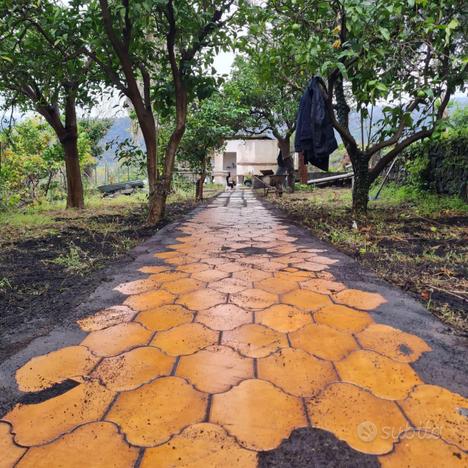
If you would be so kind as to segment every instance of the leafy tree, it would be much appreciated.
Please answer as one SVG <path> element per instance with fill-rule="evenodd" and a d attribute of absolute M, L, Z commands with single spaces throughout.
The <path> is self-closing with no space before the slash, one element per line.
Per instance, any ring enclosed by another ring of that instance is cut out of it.
<path fill-rule="evenodd" d="M 34 110 L 44 117 L 47 122 L 53 129 L 63 149 L 66 170 L 67 190 L 67 208 L 80 208 L 84 206 L 83 190 L 79 160 L 78 137 L 78 128 L 76 106 L 90 104 L 90 74 L 92 70 L 92 63 L 79 52 L 82 45 L 75 23 L 71 21 L 68 9 L 51 1 L 43 0 L 34 3 L 24 0 L 1 0 L 0 6 L 0 90 L 4 99 L 4 107 L 13 107 L 22 111 Z"/>
<path fill-rule="evenodd" d="M 34 117 L 15 124 L 12 128 L 7 128 L 0 132 L 0 183 L 1 187 L 2 207 L 17 205 L 24 205 L 39 200 L 40 196 L 47 196 L 54 178 L 64 167 L 64 157 L 63 148 L 50 126 L 41 118 Z M 91 165 L 95 160 L 91 153 L 92 145 L 87 133 L 81 131 L 78 140 L 78 152 L 81 165 Z"/>
<path fill-rule="evenodd" d="M 302 90 L 296 85 L 292 86 L 282 75 L 277 73 L 279 65 L 276 60 L 275 50 L 278 45 L 272 42 L 268 29 L 263 36 L 255 34 L 242 38 L 241 46 L 250 53 L 248 58 L 237 56 L 230 81 L 225 85 L 225 92 L 230 98 L 248 110 L 249 116 L 245 121 L 243 130 L 248 133 L 256 133 L 260 134 L 270 130 L 278 141 L 279 146 L 283 155 L 289 155 L 291 151 L 291 137 L 295 130 L 297 109 Z M 305 86 L 304 79 L 301 80 Z"/>
<path fill-rule="evenodd" d="M 164 216 L 166 199 L 170 189 L 176 153 L 185 130 L 188 104 L 195 92 L 201 93 L 211 83 L 207 76 L 214 53 L 229 42 L 228 32 L 231 16 L 230 10 L 235 0 L 182 0 L 175 5 L 173 0 L 153 2 L 147 0 L 114 2 L 106 0 L 89 0 L 86 4 L 85 19 L 92 27 L 93 33 L 89 38 L 88 54 L 100 67 L 106 76 L 109 83 L 131 102 L 145 141 L 150 194 L 148 222 L 154 223 Z M 167 106 L 175 112 L 174 126 L 160 162 L 157 153 L 157 126 L 154 107 L 155 103 Z M 84 3 L 76 0 L 75 5 Z"/>
<path fill-rule="evenodd" d="M 189 166 L 191 170 L 199 174 L 196 189 L 196 200 L 203 200 L 203 186 L 206 176 L 209 171 L 210 157 L 217 151 L 223 149 L 227 137 L 234 135 L 243 125 L 248 114 L 244 108 L 226 98 L 224 94 L 216 93 L 209 98 L 202 100 L 196 100 L 190 105 L 187 123 L 187 127 L 178 150 L 177 157 L 178 161 L 185 163 Z"/>
<path fill-rule="evenodd" d="M 385 1 L 337 0 L 330 2 L 311 0 L 269 0 L 265 8 L 255 10 L 264 18 L 259 26 L 261 30 L 268 30 L 283 47 L 278 52 L 279 58 L 290 57 L 292 61 L 289 70 L 279 69 L 292 82 L 303 73 L 321 75 L 328 109 L 334 126 L 340 135 L 351 159 L 355 175 L 353 194 L 353 211 L 356 216 L 366 213 L 370 185 L 393 159 L 412 143 L 430 136 L 441 119 L 453 93 L 466 77 L 466 62 L 463 58 L 463 52 L 466 22 L 463 18 L 463 2 L 458 0 L 442 0 L 438 2 L 423 0 L 393 0 Z M 356 109 L 367 126 L 368 138 L 359 144 L 350 131 L 349 122 L 350 105 Z M 372 108 L 385 102 L 382 119 L 374 121 Z M 381 155 L 376 165 L 370 169 L 369 162 L 372 157 Z"/>

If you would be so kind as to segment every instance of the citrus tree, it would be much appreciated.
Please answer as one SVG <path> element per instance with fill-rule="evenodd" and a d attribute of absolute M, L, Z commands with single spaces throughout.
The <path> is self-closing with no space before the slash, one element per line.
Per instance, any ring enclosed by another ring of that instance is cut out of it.
<path fill-rule="evenodd" d="M 467 24 L 463 17 L 463 2 L 456 0 L 442 0 L 438 2 L 423 0 L 336 0 L 329 2 L 314 0 L 269 0 L 263 8 L 257 8 L 255 13 L 263 19 L 259 24 L 260 32 L 268 31 L 282 47 L 275 51 L 278 63 L 289 57 L 289 68 L 278 67 L 278 73 L 299 89 L 303 85 L 296 82 L 296 77 L 304 74 L 321 76 L 329 114 L 334 126 L 341 137 L 353 164 L 355 179 L 353 191 L 353 213 L 358 216 L 366 213 L 370 186 L 392 160 L 411 144 L 431 135 L 442 118 L 452 95 L 464 82 L 466 75 L 465 41 Z M 366 129 L 367 135 L 360 143 L 350 131 L 349 114 L 351 109 L 357 110 Z M 372 113 L 376 106 L 382 106 L 382 116 L 376 119 Z M 373 156 L 377 162 L 371 169 L 369 163 Z"/>

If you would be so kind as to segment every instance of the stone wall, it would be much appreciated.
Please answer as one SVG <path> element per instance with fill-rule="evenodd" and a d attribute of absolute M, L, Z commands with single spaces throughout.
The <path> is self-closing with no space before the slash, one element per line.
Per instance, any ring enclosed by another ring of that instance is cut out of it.
<path fill-rule="evenodd" d="M 389 179 L 400 185 L 407 184 L 442 194 L 459 196 L 468 202 L 468 137 L 463 136 L 448 138 L 442 138 L 417 144 L 405 151 L 399 158 L 393 169 Z"/>

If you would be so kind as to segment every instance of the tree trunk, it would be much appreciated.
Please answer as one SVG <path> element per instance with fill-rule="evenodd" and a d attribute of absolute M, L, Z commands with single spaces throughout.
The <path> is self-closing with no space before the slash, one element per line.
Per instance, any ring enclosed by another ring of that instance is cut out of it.
<path fill-rule="evenodd" d="M 363 155 L 359 150 L 350 154 L 350 156 L 353 166 L 354 174 L 354 178 L 352 196 L 352 212 L 354 217 L 359 218 L 367 215 L 367 209 L 369 197 L 370 182 L 369 171 L 369 163 L 368 158 Z"/>
<path fill-rule="evenodd" d="M 300 183 L 303 184 L 307 184 L 308 180 L 308 174 L 307 167 L 304 160 L 304 154 L 300 152 L 298 160 L 299 166 L 299 175 Z"/>
<path fill-rule="evenodd" d="M 67 208 L 75 208 L 80 209 L 84 208 L 84 196 L 79 159 L 79 156 L 77 142 L 78 138 L 76 134 L 68 134 L 66 139 L 61 141 L 64 150 L 65 158 L 66 177 L 67 185 Z"/>
<path fill-rule="evenodd" d="M 146 161 L 149 193 L 152 194 L 155 190 L 157 179 L 157 133 L 155 121 L 153 114 L 149 111 L 144 111 L 144 116 L 141 111 L 137 113 L 137 117 L 143 136 L 146 148 Z"/>
<path fill-rule="evenodd" d="M 202 201 L 203 199 L 203 187 L 206 176 L 207 175 L 203 172 L 200 176 L 196 183 L 196 192 L 195 197 L 196 201 Z"/>
<path fill-rule="evenodd" d="M 278 138 L 278 142 L 281 152 L 284 161 L 287 166 L 287 185 L 292 193 L 294 191 L 295 176 L 294 173 L 294 163 L 292 159 L 290 147 L 290 137 L 286 136 L 285 138 Z"/>
<path fill-rule="evenodd" d="M 163 179 L 156 182 L 154 191 L 150 194 L 149 201 L 149 207 L 147 219 L 147 225 L 154 225 L 164 218 L 165 214 L 166 204 L 167 198 L 170 192 L 170 182 Z"/>

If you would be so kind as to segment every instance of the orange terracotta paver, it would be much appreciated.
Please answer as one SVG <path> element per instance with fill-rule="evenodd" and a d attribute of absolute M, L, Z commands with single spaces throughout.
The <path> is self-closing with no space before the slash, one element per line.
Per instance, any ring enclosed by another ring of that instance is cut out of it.
<path fill-rule="evenodd" d="M 13 440 L 13 436 L 10 431 L 10 425 L 5 423 L 0 422 L 0 467 L 3 468 L 13 467 L 16 462 L 22 457 L 26 450 L 25 448 L 20 447 L 15 444 Z"/>
<path fill-rule="evenodd" d="M 376 293 L 371 293 L 358 290 L 350 289 L 346 289 L 336 294 L 335 297 L 336 302 L 352 307 L 364 310 L 373 310 L 377 308 L 381 305 L 387 302 L 380 294 Z"/>
<path fill-rule="evenodd" d="M 468 466 L 468 455 L 457 447 L 446 443 L 434 434 L 427 432 L 410 430 L 401 435 L 401 440 L 396 444 L 393 452 L 387 455 L 379 457 L 382 468 L 390 468 L 407 466 L 413 468 L 426 468 L 430 466 L 441 468 L 460 468 Z"/>
<path fill-rule="evenodd" d="M 222 338 L 222 343 L 232 347 L 239 351 L 242 355 L 255 358 L 264 357 L 276 351 L 282 347 L 287 347 L 288 344 L 286 335 L 261 325 L 253 324 L 248 324 L 231 331 L 224 331 Z"/>
<path fill-rule="evenodd" d="M 349 444 L 353 448 L 365 453 L 376 454 L 385 454 L 392 450 L 394 442 L 398 439 L 398 435 L 406 429 L 408 424 L 398 407 L 394 402 L 377 398 L 370 393 L 354 385 L 346 383 L 335 383 L 326 388 L 319 397 L 311 400 L 307 404 L 309 416 L 314 426 L 332 432 L 335 436 Z"/>
<path fill-rule="evenodd" d="M 421 339 L 417 336 L 402 332 L 390 326 L 379 324 L 373 324 L 357 335 L 357 337 L 362 347 L 366 349 L 374 350 L 391 358 L 403 362 L 412 362 L 417 360 L 423 353 L 432 349 Z"/>
<path fill-rule="evenodd" d="M 398 400 L 405 398 L 413 387 L 422 382 L 414 370 L 408 364 L 394 361 L 372 351 L 360 350 L 352 353 L 342 360 L 335 364 L 338 372 L 343 381 L 351 382 L 363 388 L 367 388 L 376 396 L 383 398 Z"/>
<path fill-rule="evenodd" d="M 88 374 L 98 362 L 100 358 L 92 353 L 89 349 L 83 346 L 71 346 L 45 355 L 33 358 L 16 372 L 16 380 L 21 391 L 28 392 L 39 391 L 50 387 L 67 379 L 73 379 L 77 380 Z"/>
<path fill-rule="evenodd" d="M 138 346 L 146 345 L 152 336 L 152 332 L 138 323 L 132 322 L 118 325 L 90 333 L 82 342 L 81 345 L 87 347 L 95 354 L 99 356 L 114 356 Z"/>
<path fill-rule="evenodd" d="M 139 313 L 135 320 L 143 325 L 149 330 L 160 331 L 166 330 L 182 324 L 192 322 L 194 314 L 182 306 L 171 304 L 163 306 L 150 310 Z"/>
<path fill-rule="evenodd" d="M 155 291 L 151 291 L 144 293 L 131 296 L 125 300 L 124 304 L 137 311 L 143 311 L 155 308 L 162 305 L 169 304 L 174 302 L 175 296 L 172 294 L 164 290 L 157 290 Z"/>
<path fill-rule="evenodd" d="M 278 296 L 267 292 L 260 289 L 248 289 L 239 293 L 232 295 L 230 299 L 232 303 L 233 303 L 241 307 L 252 309 L 262 309 L 270 306 L 278 302 Z"/>
<path fill-rule="evenodd" d="M 213 397 L 210 415 L 210 421 L 226 428 L 244 447 L 256 450 L 268 450 L 274 448 L 296 428 L 302 427 L 307 425 L 306 419 L 301 401 L 293 396 L 288 395 L 274 387 L 271 383 L 259 380 L 246 380 L 226 393 L 215 395 Z"/>
<path fill-rule="evenodd" d="M 170 374 L 175 362 L 175 358 L 167 355 L 155 348 L 151 347 L 139 347 L 115 357 L 109 358 L 105 358 L 97 367 L 94 371 L 91 376 L 100 380 L 107 388 L 117 391 L 131 390 L 157 377 Z"/>
<path fill-rule="evenodd" d="M 351 335 L 339 331 L 326 325 L 312 324 L 304 327 L 290 334 L 290 339 L 292 346 L 304 350 L 321 358 L 329 360 L 339 360 L 343 358 L 353 351 L 358 350 L 358 345 Z"/>
<path fill-rule="evenodd" d="M 213 346 L 188 356 L 184 356 L 180 359 L 177 369 L 176 375 L 188 379 L 198 390 L 210 393 L 217 393 L 226 391 L 233 386 L 244 380 L 254 377 L 254 364 L 252 359 L 243 357 L 229 347 L 223 346 Z"/>
<path fill-rule="evenodd" d="M 82 319 L 77 322 L 82 330 L 88 332 L 100 330 L 115 325 L 131 321 L 137 313 L 127 306 L 114 306 L 100 311 L 95 314 Z"/>
<path fill-rule="evenodd" d="M 201 323 L 214 330 L 231 330 L 240 326 L 241 325 L 253 322 L 253 312 L 241 308 L 233 304 L 221 304 L 212 308 L 201 311 L 197 313 L 196 321 Z"/>
<path fill-rule="evenodd" d="M 338 305 L 330 305 L 332 306 L 327 306 L 314 313 L 314 318 L 317 323 L 323 324 L 344 332 L 355 333 L 361 331 L 374 322 L 372 318 L 368 313 L 349 308 L 349 307 Z"/>
<path fill-rule="evenodd" d="M 141 465 L 142 468 L 151 468 L 156 467 L 167 468 L 179 466 L 190 467 L 226 467 L 253 468 L 257 466 L 256 453 L 242 448 L 237 443 L 233 437 L 229 436 L 223 428 L 217 425 L 208 423 L 200 423 L 191 426 L 165 444 L 158 447 L 146 449 Z"/>
<path fill-rule="evenodd" d="M 267 309 L 256 312 L 256 323 L 262 324 L 275 330 L 285 333 L 294 331 L 308 324 L 312 323 L 312 317 L 310 313 L 301 310 L 289 305 L 281 304 L 276 304 Z"/>
<path fill-rule="evenodd" d="M 251 193 L 234 191 L 213 200 L 180 223 L 168 227 L 159 246 L 138 259 L 138 270 L 148 276 L 140 279 L 134 270 L 116 289 L 126 295 L 116 304 L 77 321 L 86 334 L 81 343 L 29 359 L 16 373 L 19 390 L 30 392 L 42 391 L 36 404 L 18 404 L 0 420 L 0 467 L 83 466 L 116 467 L 253 467 L 258 465 L 257 451 L 276 449 L 297 428 L 313 427 L 327 431 L 356 451 L 376 455 L 383 467 L 467 466 L 467 399 L 436 385 L 427 385 L 411 365 L 432 348 L 420 337 L 374 321 L 386 313 L 385 322 L 395 306 L 400 315 L 405 311 L 392 299 L 391 306 L 372 313 L 388 300 L 377 292 L 353 289 L 342 279 L 341 264 L 326 249 L 316 248 L 307 234 L 290 236 L 289 226 L 252 198 Z M 69 379 L 77 381 L 71 390 L 62 385 L 48 389 Z M 368 289 L 385 291 L 371 282 Z M 155 257 L 143 266 L 148 254 Z"/>
<path fill-rule="evenodd" d="M 214 306 L 219 304 L 226 303 L 227 299 L 227 295 L 219 292 L 215 290 L 207 289 L 201 289 L 196 291 L 182 295 L 177 301 L 177 303 L 182 305 L 193 311 L 198 311 L 210 308 Z"/>
<path fill-rule="evenodd" d="M 177 377 L 163 377 L 132 391 L 121 393 L 105 419 L 114 422 L 120 426 L 128 441 L 133 444 L 141 446 L 152 446 L 165 442 L 172 436 L 178 433 L 188 425 L 200 422 L 205 418 L 207 402 L 207 395 L 196 390 L 184 380 Z"/>
<path fill-rule="evenodd" d="M 191 278 L 183 278 L 178 280 L 167 282 L 163 284 L 163 288 L 168 291 L 175 295 L 183 294 L 200 289 L 204 286 L 204 283 Z"/>
<path fill-rule="evenodd" d="M 257 365 L 259 378 L 269 381 L 290 394 L 301 397 L 311 397 L 315 395 L 325 387 L 329 383 L 338 380 L 338 378 L 331 363 L 318 359 L 304 351 L 297 349 L 285 348 L 272 355 L 263 359 L 259 359 Z"/>
<path fill-rule="evenodd" d="M 307 290 L 296 289 L 282 296 L 283 302 L 297 307 L 304 310 L 309 311 L 315 311 L 325 306 L 332 305 L 332 302 L 328 296 L 320 294 Z"/>
<path fill-rule="evenodd" d="M 218 343 L 219 333 L 207 328 L 200 324 L 196 323 L 190 323 L 175 327 L 169 330 L 157 333 L 156 337 L 152 340 L 151 345 L 155 346 L 172 356 L 188 355 L 208 346 Z"/>
<path fill-rule="evenodd" d="M 455 444 L 463 450 L 468 450 L 468 421 L 466 413 L 468 406 L 468 399 L 464 398 L 441 387 L 430 385 L 418 385 L 411 393 L 408 398 L 400 402 L 403 409 L 415 426 L 417 428 L 429 431 L 440 436 L 444 440 L 450 443 Z"/>
<path fill-rule="evenodd" d="M 43 444 L 53 440 L 76 427 L 85 423 L 99 420 L 104 414 L 116 394 L 97 382 L 93 382 L 83 383 L 63 394 L 37 404 L 16 405 L 13 409 L 2 418 L 12 424 L 16 443 L 27 446 Z"/>
<path fill-rule="evenodd" d="M 96 422 L 81 426 L 52 443 L 44 446 L 31 448 L 17 466 L 25 468 L 41 468 L 60 467 L 81 468 L 85 466 L 93 466 L 107 468 L 125 468 L 133 465 L 138 457 L 138 449 L 127 444 L 115 425 L 107 422 Z"/>

